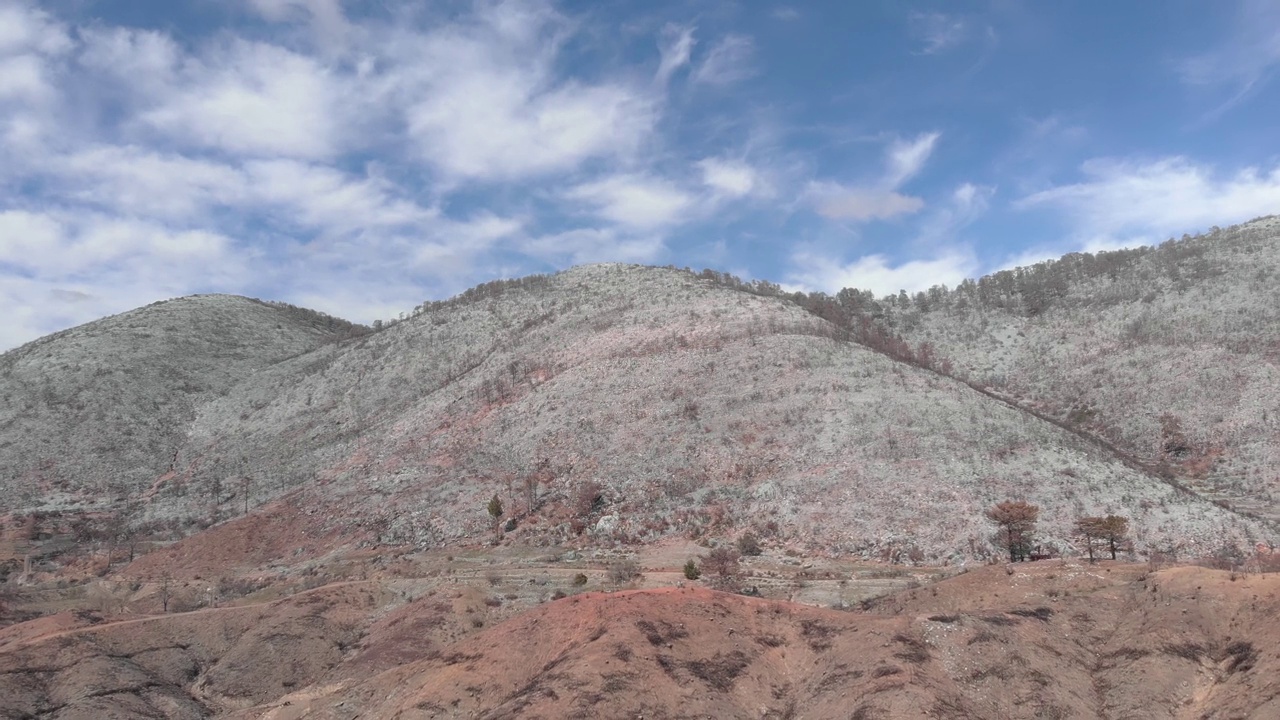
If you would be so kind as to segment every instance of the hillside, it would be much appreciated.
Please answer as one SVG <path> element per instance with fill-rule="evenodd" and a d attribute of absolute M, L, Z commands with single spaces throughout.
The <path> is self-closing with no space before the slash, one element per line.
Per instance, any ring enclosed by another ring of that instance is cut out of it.
<path fill-rule="evenodd" d="M 1277 711 L 1276 579 L 1274 554 L 1241 552 L 1278 541 L 1262 461 L 1275 452 L 1273 358 L 1244 340 L 1272 332 L 1273 308 L 1253 307 L 1225 277 L 1280 265 L 1267 251 L 1274 228 L 1264 222 L 1154 250 L 1061 261 L 1084 269 L 1035 311 L 993 291 L 1004 278 L 902 302 L 847 290 L 833 298 L 800 295 L 714 273 L 610 264 L 484 285 L 372 332 L 308 311 L 228 296 L 185 297 L 73 329 L 1 355 L 0 463 L 9 476 L 0 570 L 0 716 L 76 718 L 626 717 L 1268 718 Z M 986 508 L 1015 496 L 1041 506 L 1040 540 L 1076 554 L 1072 523 L 1083 514 L 1127 515 L 1140 565 L 1069 559 L 996 566 Z M 743 559 L 735 579 L 685 580 L 683 565 L 752 531 L 764 554 Z M 1217 416 L 1190 414 L 1158 353 L 1183 363 L 1185 393 L 1220 408 L 1239 432 L 1210 451 L 1191 425 Z M 1159 304 L 1175 322 L 1201 323 L 1195 343 L 1175 346 L 1176 328 L 1116 340 L 1130 313 Z M 1112 395 L 1178 416 L 1154 453 L 1116 429 L 1141 414 Z M 1182 282 L 1150 297 L 1119 292 L 1167 270 L 1176 250 Z M 1218 479 L 1248 462 L 1259 480 L 1225 502 Z M 1086 405 L 1056 406 L 1089 383 L 1072 373 L 1090 364 L 1102 385 Z M 1159 567 L 1172 555 L 1237 568 Z M 1221 372 L 1248 390 L 1194 384 Z M 496 523 L 486 510 L 495 495 L 503 507 Z M 1239 286 L 1274 294 L 1264 279 Z M 1065 373 L 1062 388 L 1039 363 Z"/>
<path fill-rule="evenodd" d="M 984 508 L 1005 497 L 1026 495 L 1046 508 L 1048 539 L 1066 544 L 1074 516 L 1119 508 L 1133 516 L 1137 538 L 1160 543 L 1175 535 L 1210 547 L 1265 538 L 1268 530 L 1135 471 L 1069 433 L 981 395 L 966 386 L 837 339 L 838 329 L 785 300 L 736 292 L 676 270 L 602 264 L 579 268 L 486 298 L 444 305 L 349 345 L 331 346 L 276 364 L 202 406 L 190 428 L 173 477 L 159 485 L 148 510 L 152 517 L 209 512 L 208 497 L 228 498 L 226 476 L 208 471 L 243 458 L 251 471 L 254 502 L 302 487 L 337 527 L 362 528 L 371 540 L 427 546 L 484 540 L 490 533 L 485 504 L 496 492 L 518 527 L 507 536 L 516 542 L 642 542 L 668 535 L 732 535 L 746 528 L 818 551 L 935 559 L 986 553 Z M 218 509 L 223 517 L 239 510 L 229 497 Z"/>
<path fill-rule="evenodd" d="M 339 344 L 313 325 L 284 322 L 279 309 L 237 298 L 198 298 L 164 304 L 80 328 L 3 356 L 8 379 L 28 394 L 5 432 L 8 463 L 44 462 L 24 472 L 18 511 L 82 501 L 65 498 L 108 476 L 116 481 L 107 497 L 129 495 L 129 522 L 168 523 L 188 532 L 242 514 L 284 495 L 328 524 L 316 531 L 361 543 L 406 543 L 424 547 L 484 541 L 493 533 L 484 507 L 495 493 L 502 499 L 511 543 L 627 544 L 674 536 L 725 538 L 750 528 L 771 542 L 824 552 L 918 561 L 983 557 L 990 551 L 984 509 L 1007 497 L 1026 497 L 1044 508 L 1043 539 L 1070 549 L 1072 521 L 1081 514 L 1116 512 L 1130 516 L 1139 548 L 1185 542 L 1206 550 L 1272 541 L 1272 529 L 1178 489 L 1094 443 L 956 381 L 848 341 L 844 330 L 786 298 L 743 292 L 680 270 L 598 264 L 518 282 L 491 284 L 451 302 L 433 304 L 380 332 Z M 34 394 L 36 372 L 50 379 L 55 395 Z M 86 410 L 69 418 L 66 401 L 79 392 Z M 21 440 L 58 427 L 42 445 Z"/>
<path fill-rule="evenodd" d="M 159 303 L 55 334 L 0 355 L 0 476 L 7 478 L 0 499 L 12 509 L 109 508 L 144 489 L 170 469 L 200 405 L 225 394 L 245 378 L 286 358 L 308 352 L 353 330 L 352 324 L 306 310 L 230 296 L 208 295 Z"/>
<path fill-rule="evenodd" d="M 1280 472 L 1280 305 L 1280 218 L 1270 217 L 1203 236 L 1171 240 L 1155 248 L 1073 255 L 961 284 L 958 288 L 881 301 L 869 309 L 884 325 L 916 345 L 927 342 L 954 364 L 956 374 L 1111 442 L 1170 477 L 1221 501 L 1275 518 L 1279 515 Z"/>
<path fill-rule="evenodd" d="M 439 656 L 408 664 L 353 687 L 310 698 L 305 711 L 292 717 L 345 718 L 348 706 L 381 717 L 446 717 L 461 713 L 482 717 L 559 717 L 970 718 L 1271 717 L 1280 707 L 1280 686 L 1272 677 L 1279 661 L 1265 619 L 1277 610 L 1275 577 L 1232 584 L 1219 572 L 1181 568 L 1151 575 L 1130 566 L 1096 568 L 1054 563 L 1007 576 L 995 567 L 892 598 L 904 602 L 896 614 L 851 614 L 688 589 L 582 596 L 559 601 L 462 642 Z M 240 717 L 289 717 L 287 708 L 265 714 L 247 713 Z"/>
<path fill-rule="evenodd" d="M 99 717 L 285 719 L 477 717 L 982 718 L 1269 718 L 1280 708 L 1279 647 L 1271 619 L 1280 608 L 1280 577 L 1181 567 L 1157 569 L 1132 564 L 1050 561 L 1009 567 L 986 567 L 884 596 L 853 612 L 718 592 L 702 587 L 654 587 L 582 592 L 548 602 L 545 585 L 430 572 L 409 580 L 386 575 L 334 583 L 285 597 L 158 616 L 106 616 L 98 612 L 65 613 L 0 630 L 0 714 L 13 717 L 92 718 Z"/>

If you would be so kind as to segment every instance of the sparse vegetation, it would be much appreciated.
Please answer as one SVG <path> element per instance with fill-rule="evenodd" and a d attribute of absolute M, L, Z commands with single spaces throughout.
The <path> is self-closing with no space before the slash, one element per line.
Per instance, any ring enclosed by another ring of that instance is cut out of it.
<path fill-rule="evenodd" d="M 612 582 L 620 584 L 629 582 L 641 576 L 640 565 L 633 559 L 622 559 L 614 562 L 609 565 L 608 570 L 609 577 Z"/>
<path fill-rule="evenodd" d="M 1097 516 L 1080 518 L 1076 523 L 1076 531 L 1084 542 L 1088 557 L 1091 562 L 1095 559 L 1094 553 L 1095 547 L 1098 543 L 1102 543 L 1105 549 L 1109 551 L 1112 560 L 1117 559 L 1117 552 L 1125 547 L 1128 537 L 1128 519 L 1124 517 L 1113 515 L 1103 517 Z"/>
<path fill-rule="evenodd" d="M 61 612 L 59 618 L 12 629 L 0 692 L 23 716 L 76 711 L 63 695 L 117 709 L 145 694 L 181 705 L 228 697 L 265 708 L 284 692 L 314 691 L 324 707 L 340 707 L 317 678 L 342 679 L 348 657 L 363 657 L 360 691 L 382 703 L 378 663 L 465 673 L 461 695 L 420 700 L 426 712 L 557 716 L 731 714 L 749 676 L 753 716 L 807 716 L 816 697 L 876 717 L 897 702 L 922 714 L 1077 717 L 1108 711 L 1197 715 L 1250 716 L 1275 665 L 1267 619 L 1280 565 L 1270 515 L 1278 389 L 1269 339 L 1280 314 L 1250 298 L 1271 286 L 1238 276 L 1240 266 L 1274 264 L 1275 243 L 1224 230 L 1221 247 L 1188 239 L 1157 250 L 1077 257 L 936 292 L 878 300 L 860 291 L 804 295 L 726 277 L 615 265 L 587 267 L 425 308 L 391 330 L 334 343 L 335 328 L 290 326 L 300 315 L 232 299 L 182 301 L 69 332 L 0 357 L 0 476 L 6 477 L 0 567 L 0 624 Z M 760 596 L 746 599 L 691 586 L 677 592 L 577 593 L 593 577 L 603 591 L 635 584 L 644 562 L 658 569 L 642 585 L 674 582 L 685 541 L 708 549 L 684 563 L 683 578 Z M 1168 668 L 1212 678 L 1211 703 L 1152 692 Z M 208 324 L 211 341 L 192 344 L 177 325 L 164 343 L 148 342 L 153 317 Z M 679 688 L 680 707 L 630 705 L 639 690 Z M 922 586 L 944 560 L 982 574 Z M 1119 562 L 1085 567 L 1076 556 L 1147 559 L 1147 568 Z M 91 669 L 99 685 L 82 697 L 66 693 Z"/>
<path fill-rule="evenodd" d="M 711 575 L 717 585 L 723 587 L 736 586 L 740 573 L 740 555 L 736 549 L 726 546 L 721 546 L 713 549 L 706 555 L 702 557 L 700 566 L 703 573 Z"/>

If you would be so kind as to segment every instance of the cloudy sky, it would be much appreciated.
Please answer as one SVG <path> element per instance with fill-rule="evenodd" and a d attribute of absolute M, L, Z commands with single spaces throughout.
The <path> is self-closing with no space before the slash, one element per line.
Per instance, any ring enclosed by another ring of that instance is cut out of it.
<path fill-rule="evenodd" d="M 487 280 L 605 260 L 713 268 L 808 289 L 917 290 L 1072 251 L 1143 244 L 1280 211 L 1280 2 L 857 2 L 519 2 L 297 0 L 0 0 L 0 350 L 84 321 L 169 297 L 200 292 L 227 292 L 283 300 L 369 323 Z"/>

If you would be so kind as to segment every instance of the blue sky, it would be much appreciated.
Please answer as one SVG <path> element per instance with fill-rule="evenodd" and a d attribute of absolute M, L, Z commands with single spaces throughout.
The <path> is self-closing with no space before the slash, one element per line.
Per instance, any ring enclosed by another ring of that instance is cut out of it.
<path fill-rule="evenodd" d="M 793 2 L 360 2 L 337 0 L 0 0 L 0 350 L 84 321 L 161 299 L 199 292 L 227 292 L 283 300 L 369 323 L 490 279 L 607 260 L 713 268 L 805 289 L 919 290 L 1068 252 L 1144 244 L 1280 211 L 1280 4 L 1272 2 Z"/>

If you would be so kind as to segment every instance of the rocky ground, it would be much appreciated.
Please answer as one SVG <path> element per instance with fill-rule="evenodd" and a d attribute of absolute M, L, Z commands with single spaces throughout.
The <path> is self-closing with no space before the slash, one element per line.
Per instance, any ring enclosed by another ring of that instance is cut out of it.
<path fill-rule="evenodd" d="M 492 547 L 423 552 L 411 548 L 320 553 L 291 567 L 242 551 L 235 573 L 214 578 L 198 555 L 157 551 L 98 579 L 33 585 L 9 599 L 10 613 L 52 613 L 0 629 L 0 716 L 56 718 L 146 717 L 167 718 L 545 717 L 958 718 L 1269 718 L 1280 712 L 1279 643 L 1272 620 L 1280 609 L 1280 576 L 1180 566 L 1066 560 L 944 568 L 910 568 L 791 556 L 777 547 L 743 561 L 735 586 L 754 595 L 718 592 L 716 577 L 686 580 L 680 570 L 685 560 L 709 552 L 691 541 L 669 541 L 637 552 Z M 157 570 L 161 581 L 139 579 Z"/>

